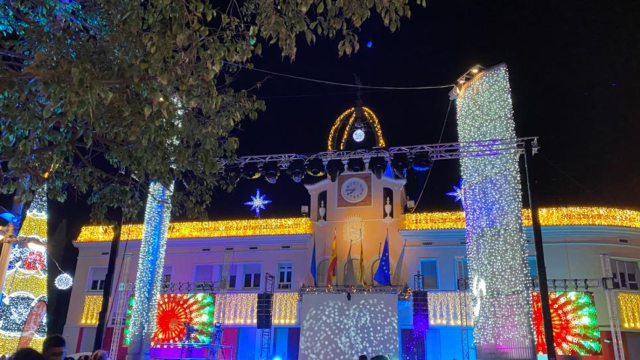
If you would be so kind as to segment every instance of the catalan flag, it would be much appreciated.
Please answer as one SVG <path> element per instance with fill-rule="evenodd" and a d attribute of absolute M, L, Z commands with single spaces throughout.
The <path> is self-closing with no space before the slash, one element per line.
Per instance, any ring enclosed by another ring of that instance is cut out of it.
<path fill-rule="evenodd" d="M 327 286 L 331 286 L 334 285 L 336 279 L 337 263 L 337 235 L 334 231 L 334 236 L 332 246 L 332 251 L 329 263 L 327 274 Z"/>

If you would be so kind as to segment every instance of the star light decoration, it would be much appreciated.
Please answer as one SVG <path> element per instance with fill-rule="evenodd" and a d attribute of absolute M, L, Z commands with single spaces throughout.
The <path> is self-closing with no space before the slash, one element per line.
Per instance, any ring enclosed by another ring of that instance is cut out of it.
<path fill-rule="evenodd" d="M 460 186 L 454 186 L 453 189 L 455 189 L 451 192 L 446 193 L 446 195 L 454 197 L 454 201 L 456 202 L 461 201 L 464 206 L 464 190 L 463 181 L 461 178 L 459 185 Z"/>
<path fill-rule="evenodd" d="M 256 196 L 251 196 L 252 200 L 244 203 L 246 205 L 247 205 L 251 206 L 251 210 L 255 210 L 256 214 L 256 217 L 259 218 L 260 216 L 260 209 L 266 210 L 264 209 L 266 209 L 264 205 L 271 203 L 273 201 L 265 199 L 265 195 L 261 195 L 259 189 L 257 189 Z"/>
<path fill-rule="evenodd" d="M 516 149 L 506 150 L 497 148 L 495 139 L 509 140 L 516 138 L 510 90 L 506 65 L 502 64 L 478 74 L 462 86 L 457 98 L 458 128 L 459 141 L 463 143 L 461 152 L 467 154 L 481 154 L 481 156 L 468 155 L 461 158 L 461 173 L 464 180 L 463 202 L 466 228 L 470 278 L 485 281 L 482 290 L 472 294 L 474 304 L 478 307 L 474 322 L 474 341 L 479 351 L 490 353 L 497 350 L 506 351 L 505 356 L 518 356 L 518 347 L 525 347 L 533 341 L 533 332 L 529 270 L 526 259 L 527 254 L 526 239 L 523 231 L 522 208 L 522 193 L 518 160 L 520 154 Z M 508 348 L 502 349 L 504 344 L 511 344 Z"/>

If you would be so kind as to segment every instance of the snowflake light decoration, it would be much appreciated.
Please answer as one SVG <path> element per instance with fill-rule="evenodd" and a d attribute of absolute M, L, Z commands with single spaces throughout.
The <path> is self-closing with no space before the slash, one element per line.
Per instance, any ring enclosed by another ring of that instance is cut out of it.
<path fill-rule="evenodd" d="M 257 189 L 257 191 L 256 196 L 251 196 L 252 200 L 252 201 L 245 202 L 244 204 L 247 205 L 251 206 L 251 210 L 255 210 L 256 214 L 256 217 L 260 218 L 260 209 L 265 209 L 264 205 L 271 203 L 273 201 L 265 199 L 265 195 L 261 195 L 259 189 Z"/>
<path fill-rule="evenodd" d="M 55 284 L 56 288 L 62 290 L 66 290 L 70 288 L 73 284 L 73 280 L 71 276 L 65 273 L 61 273 L 55 280 Z"/>
<path fill-rule="evenodd" d="M 463 181 L 461 178 L 459 185 L 460 186 L 454 186 L 453 189 L 455 189 L 451 192 L 446 193 L 446 195 L 454 197 L 454 202 L 461 201 L 464 205 L 464 192 Z"/>

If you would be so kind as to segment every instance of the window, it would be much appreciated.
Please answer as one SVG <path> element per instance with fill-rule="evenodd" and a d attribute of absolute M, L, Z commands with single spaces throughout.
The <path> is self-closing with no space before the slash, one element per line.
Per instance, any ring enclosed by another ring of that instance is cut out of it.
<path fill-rule="evenodd" d="M 291 289 L 292 275 L 292 263 L 279 263 L 278 266 L 278 289 Z"/>
<path fill-rule="evenodd" d="M 209 282 L 213 281 L 213 270 L 214 266 L 212 265 L 197 265 L 195 266 L 194 277 L 194 281 L 196 284 L 200 283 Z"/>
<path fill-rule="evenodd" d="M 243 267 L 244 278 L 244 282 L 243 286 L 245 289 L 250 288 L 259 288 L 260 286 L 261 268 L 261 264 L 245 264 Z"/>
<path fill-rule="evenodd" d="M 170 266 L 164 266 L 163 270 L 162 281 L 165 284 L 169 284 L 171 283 L 172 275 L 172 267 Z"/>
<path fill-rule="evenodd" d="M 456 289 L 460 290 L 469 289 L 469 268 L 468 259 L 465 257 L 456 257 L 455 262 L 456 260 Z"/>
<path fill-rule="evenodd" d="M 89 284 L 89 291 L 100 291 L 104 290 L 105 280 L 107 272 L 107 267 L 94 267 L 96 268 L 91 268 Z"/>
<path fill-rule="evenodd" d="M 537 262 L 535 257 L 530 257 L 527 259 L 528 263 L 529 271 L 529 275 L 534 282 L 537 283 L 539 277 L 538 273 Z"/>
<path fill-rule="evenodd" d="M 225 267 L 222 263 L 218 265 L 215 265 L 213 278 L 217 281 L 220 288 L 226 288 L 233 289 L 236 287 L 237 271 L 237 264 L 230 264 L 226 265 L 226 279 L 222 279 L 225 271 Z"/>
<path fill-rule="evenodd" d="M 420 265 L 420 270 L 423 277 L 422 283 L 423 289 L 439 289 L 438 283 L 437 260 L 433 259 L 428 259 L 426 260 L 421 260 Z"/>
<path fill-rule="evenodd" d="M 611 259 L 611 268 L 612 268 L 614 288 L 621 289 L 639 290 L 638 278 L 639 273 L 640 274 L 637 261 L 631 261 L 615 260 Z"/>

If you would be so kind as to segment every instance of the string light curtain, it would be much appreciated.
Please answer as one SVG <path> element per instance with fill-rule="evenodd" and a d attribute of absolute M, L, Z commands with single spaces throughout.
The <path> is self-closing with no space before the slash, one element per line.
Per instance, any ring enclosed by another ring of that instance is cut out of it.
<path fill-rule="evenodd" d="M 226 325 L 253 325 L 257 323 L 257 294 L 253 293 L 237 293 L 233 294 L 221 294 L 216 296 L 216 310 L 214 318 L 216 322 L 220 322 Z M 273 303 L 272 322 L 276 325 L 293 325 L 298 323 L 298 293 L 275 293 Z"/>
<path fill-rule="evenodd" d="M 619 292 L 617 295 L 620 315 L 620 323 L 623 328 L 628 329 L 640 329 L 640 293 L 623 292 Z"/>
<path fill-rule="evenodd" d="M 84 301 L 84 305 L 82 314 L 80 322 L 81 325 L 98 325 L 98 320 L 99 314 L 101 310 L 102 304 L 102 295 L 86 295 Z"/>
<path fill-rule="evenodd" d="M 522 219 L 522 194 L 518 161 L 519 154 L 516 150 L 499 152 L 492 149 L 493 139 L 515 139 L 513 113 L 506 65 L 502 64 L 478 74 L 463 86 L 458 96 L 457 104 L 459 141 L 465 143 L 460 152 L 482 153 L 491 156 L 469 156 L 461 158 L 461 170 L 464 186 L 464 201 L 470 280 L 473 301 L 474 323 L 474 341 L 478 350 L 478 359 L 494 359 L 496 354 L 513 358 L 533 358 L 533 337 L 529 273 L 526 257 L 527 252 Z"/>

